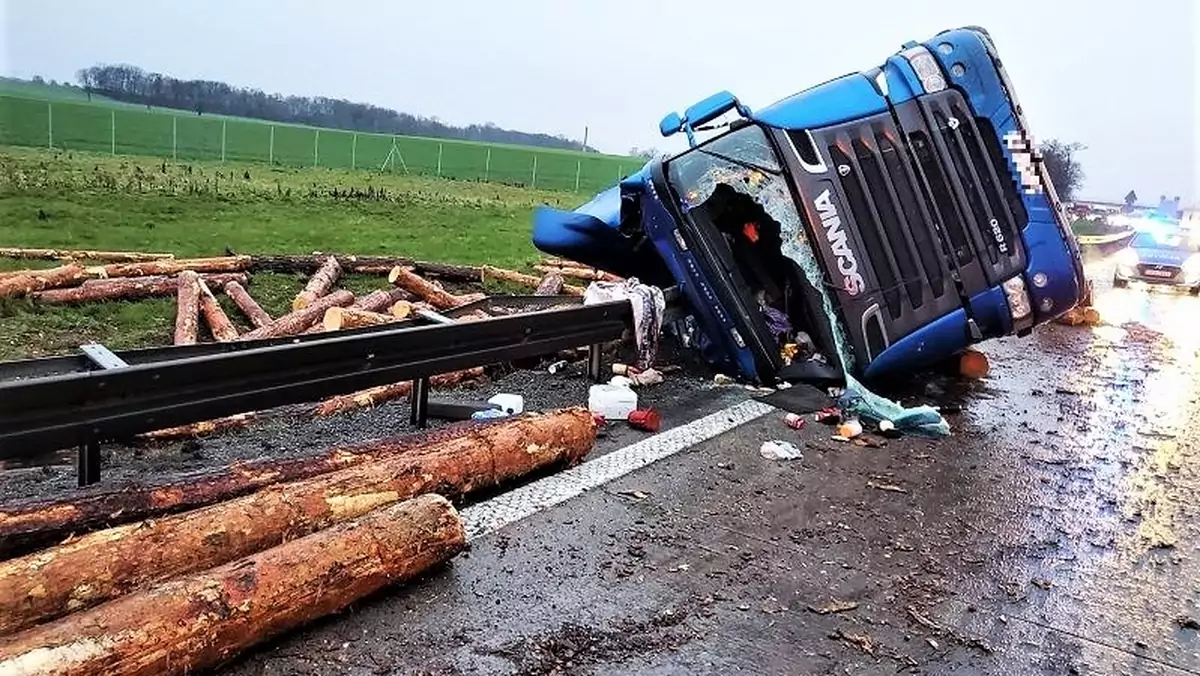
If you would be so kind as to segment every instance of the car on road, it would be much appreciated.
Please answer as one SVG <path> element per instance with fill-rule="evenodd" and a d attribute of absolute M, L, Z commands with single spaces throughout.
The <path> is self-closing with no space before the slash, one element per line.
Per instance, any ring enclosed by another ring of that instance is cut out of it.
<path fill-rule="evenodd" d="M 1192 296 L 1200 296 L 1200 240 L 1178 232 L 1141 231 L 1134 235 L 1127 246 L 1116 254 L 1117 267 L 1114 273 L 1113 286 L 1120 288 L 1127 287 L 1131 281 L 1186 288 Z"/>

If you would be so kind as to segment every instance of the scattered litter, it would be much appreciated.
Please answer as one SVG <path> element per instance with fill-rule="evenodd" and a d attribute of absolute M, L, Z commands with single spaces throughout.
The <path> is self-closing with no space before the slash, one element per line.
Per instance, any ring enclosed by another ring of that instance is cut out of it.
<path fill-rule="evenodd" d="M 890 439 L 894 439 L 902 437 L 903 433 L 895 427 L 895 424 L 889 420 L 883 420 L 878 423 L 878 431 L 880 435 Z"/>
<path fill-rule="evenodd" d="M 868 655 L 875 656 L 875 645 L 871 638 L 865 634 L 856 634 L 848 633 L 840 628 L 829 634 L 829 637 L 835 640 L 840 640 L 857 648 Z"/>
<path fill-rule="evenodd" d="M 614 363 L 612 366 L 612 371 L 614 375 L 627 376 L 638 372 L 638 369 L 622 363 Z"/>
<path fill-rule="evenodd" d="M 636 392 L 627 387 L 621 387 L 608 384 L 598 384 L 590 387 L 588 407 L 591 412 L 598 414 L 609 420 L 626 420 L 631 412 L 637 409 L 638 396 Z"/>
<path fill-rule="evenodd" d="M 863 426 L 858 420 L 847 420 L 837 427 L 837 435 L 846 439 L 853 439 L 864 433 Z"/>
<path fill-rule="evenodd" d="M 977 380 L 985 378 L 988 374 L 990 370 L 990 365 L 987 356 L 981 352 L 971 349 L 967 349 L 960 355 L 959 371 L 962 376 L 971 379 Z"/>
<path fill-rule="evenodd" d="M 910 617 L 913 621 L 927 629 L 938 632 L 944 630 L 939 625 L 923 615 L 913 608 L 909 607 L 907 611 Z"/>
<path fill-rule="evenodd" d="M 661 424 L 661 416 L 656 410 L 652 409 L 630 411 L 627 418 L 628 424 L 635 429 L 651 432 L 653 433 L 659 431 Z"/>
<path fill-rule="evenodd" d="M 895 484 L 883 483 L 877 482 L 873 480 L 868 480 L 866 487 L 884 491 L 908 494 L 907 489 Z"/>
<path fill-rule="evenodd" d="M 752 607 L 748 604 L 741 604 L 738 606 L 738 610 L 743 611 L 749 611 Z"/>
<path fill-rule="evenodd" d="M 717 373 L 713 379 L 713 384 L 721 386 L 731 385 L 735 383 L 735 379 L 725 374 Z"/>
<path fill-rule="evenodd" d="M 835 600 L 820 606 L 808 605 L 808 611 L 821 615 L 824 615 L 845 612 L 857 609 L 859 606 L 858 602 Z"/>
<path fill-rule="evenodd" d="M 668 572 L 686 572 L 690 570 L 690 565 L 686 563 L 681 563 L 674 567 L 668 569 Z"/>
<path fill-rule="evenodd" d="M 1033 585 L 1038 587 L 1044 590 L 1049 590 L 1053 585 L 1052 581 L 1042 578 L 1035 578 L 1031 581 Z"/>
<path fill-rule="evenodd" d="M 804 428 L 806 424 L 806 422 L 803 416 L 793 413 L 789 413 L 785 415 L 783 420 L 785 425 L 795 430 L 800 430 Z"/>
<path fill-rule="evenodd" d="M 664 380 L 662 373 L 652 368 L 646 370 L 630 374 L 627 378 L 631 381 L 633 385 L 640 386 L 645 386 L 661 384 Z"/>
<path fill-rule="evenodd" d="M 489 398 L 488 403 L 497 406 L 508 415 L 518 415 L 524 411 L 523 402 L 523 397 L 517 394 L 501 393 Z"/>
<path fill-rule="evenodd" d="M 940 649 L 940 645 L 935 639 L 931 638 L 927 638 L 926 641 L 930 646 L 936 650 Z"/>
<path fill-rule="evenodd" d="M 1078 326 L 1083 325 L 1091 327 L 1096 327 L 1102 325 L 1102 319 L 1100 314 L 1095 308 L 1091 307 L 1076 306 L 1065 313 L 1055 320 L 1057 323 L 1070 326 Z"/>
<path fill-rule="evenodd" d="M 632 379 L 621 375 L 617 375 L 610 378 L 609 384 L 616 387 L 631 388 L 633 384 Z"/>
<path fill-rule="evenodd" d="M 551 364 L 547 369 L 548 373 L 552 375 L 556 374 L 561 371 L 565 369 L 569 366 L 569 362 L 566 360 L 560 360 Z"/>
<path fill-rule="evenodd" d="M 1200 631 L 1200 620 L 1192 617 L 1185 616 L 1181 616 L 1176 618 L 1175 622 L 1180 628 Z"/>
<path fill-rule="evenodd" d="M 760 448 L 760 456 L 769 460 L 785 460 L 802 459 L 802 452 L 796 445 L 790 442 L 781 440 L 765 441 Z"/>
<path fill-rule="evenodd" d="M 815 415 L 815 421 L 830 425 L 837 425 L 841 423 L 842 419 L 842 414 L 840 410 L 834 407 L 828 407 L 818 411 Z"/>
<path fill-rule="evenodd" d="M 484 420 L 508 417 L 509 414 L 502 410 L 496 409 L 485 409 L 471 413 L 471 420 Z"/>
<path fill-rule="evenodd" d="M 639 500 L 643 500 L 649 498 L 649 494 L 645 492 L 641 491 L 631 490 L 625 490 L 617 492 L 620 495 L 628 496 Z"/>

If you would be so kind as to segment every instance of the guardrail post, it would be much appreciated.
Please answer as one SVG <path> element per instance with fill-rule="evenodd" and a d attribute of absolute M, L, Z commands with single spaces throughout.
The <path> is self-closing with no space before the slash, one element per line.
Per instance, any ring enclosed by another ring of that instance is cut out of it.
<path fill-rule="evenodd" d="M 226 160 L 226 154 L 227 124 L 227 120 L 222 120 L 221 152 L 221 161 L 223 164 Z"/>
<path fill-rule="evenodd" d="M 53 124 L 52 103 L 47 103 L 48 121 L 48 148 L 53 150 Z"/>
<path fill-rule="evenodd" d="M 591 381 L 595 383 L 601 382 L 602 376 L 602 345 L 598 344 L 589 345 L 588 352 L 588 376 Z"/>
<path fill-rule="evenodd" d="M 441 177 L 442 173 L 443 149 L 443 143 L 439 142 L 438 147 L 437 170 L 436 168 L 437 176 Z"/>
<path fill-rule="evenodd" d="M 581 165 L 582 163 L 580 159 L 577 163 L 577 170 L 575 178 L 575 186 L 574 188 L 575 192 L 579 192 L 580 185 Z"/>
<path fill-rule="evenodd" d="M 115 120 L 115 109 L 110 111 L 110 154 L 115 157 L 116 154 Z"/>
<path fill-rule="evenodd" d="M 531 187 L 536 189 L 537 169 L 537 155 L 535 154 L 533 158 L 532 176 Z"/>
<path fill-rule="evenodd" d="M 320 130 L 316 129 L 314 137 L 314 156 L 313 167 L 316 168 L 319 163 L 319 144 Z"/>
<path fill-rule="evenodd" d="M 357 132 L 354 132 L 352 138 L 352 170 L 356 170 L 357 139 L 358 137 Z"/>
<path fill-rule="evenodd" d="M 173 116 L 172 119 L 172 154 L 173 160 L 177 161 L 177 117 Z"/>
<path fill-rule="evenodd" d="M 486 151 L 485 164 L 484 178 L 483 179 L 485 183 L 489 181 L 490 168 L 491 156 L 491 149 L 489 146 Z"/>
<path fill-rule="evenodd" d="M 274 166 L 274 156 L 275 134 L 275 128 L 273 124 L 269 126 L 269 165 Z"/>
<path fill-rule="evenodd" d="M 77 466 L 77 485 L 82 488 L 99 482 L 101 477 L 100 467 L 101 461 L 99 443 L 94 440 L 78 447 Z"/>
<path fill-rule="evenodd" d="M 428 377 L 423 377 L 413 381 L 412 391 L 410 396 L 411 402 L 411 416 L 410 421 L 413 426 L 419 428 L 425 428 L 427 425 L 429 398 L 430 382 Z"/>

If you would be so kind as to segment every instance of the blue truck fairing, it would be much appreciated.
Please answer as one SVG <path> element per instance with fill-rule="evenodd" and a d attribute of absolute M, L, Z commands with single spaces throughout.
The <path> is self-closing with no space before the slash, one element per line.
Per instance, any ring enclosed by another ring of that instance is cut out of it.
<path fill-rule="evenodd" d="M 685 130 L 694 148 L 674 157 L 651 161 L 643 169 L 574 211 L 540 208 L 534 222 L 534 244 L 541 250 L 654 283 L 676 283 L 692 307 L 712 361 L 754 380 L 772 381 L 786 359 L 766 336 L 760 311 L 773 302 L 816 340 L 827 357 L 858 376 L 873 377 L 908 371 L 950 356 L 976 341 L 1026 331 L 1068 310 L 1080 300 L 1084 283 L 1079 253 L 988 36 L 979 28 L 943 32 L 921 46 L 911 42 L 877 69 L 836 78 L 755 112 L 723 91 L 660 123 L 664 135 Z M 725 133 L 697 146 L 693 128 L 733 109 L 742 117 Z M 774 259 L 761 246 L 794 231 L 797 246 L 774 244 Z M 841 337 L 846 354 L 834 354 Z"/>

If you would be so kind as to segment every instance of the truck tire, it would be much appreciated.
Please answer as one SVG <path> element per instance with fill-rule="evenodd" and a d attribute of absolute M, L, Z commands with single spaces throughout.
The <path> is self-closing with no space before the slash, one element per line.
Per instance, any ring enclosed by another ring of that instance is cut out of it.
<path fill-rule="evenodd" d="M 1113 279 L 1112 284 L 1114 288 L 1126 288 L 1128 285 L 1128 280 L 1122 279 L 1115 275 L 1114 275 Z"/>
<path fill-rule="evenodd" d="M 1200 285 L 1190 288 L 1188 292 L 1193 297 L 1200 296 Z"/>

